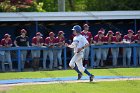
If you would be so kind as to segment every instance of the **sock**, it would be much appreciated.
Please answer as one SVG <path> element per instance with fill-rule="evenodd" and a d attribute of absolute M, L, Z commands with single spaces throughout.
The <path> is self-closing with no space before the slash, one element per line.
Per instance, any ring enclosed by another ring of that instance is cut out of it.
<path fill-rule="evenodd" d="M 79 70 L 77 66 L 76 65 L 73 69 L 79 74 L 82 74 Z"/>
<path fill-rule="evenodd" d="M 85 73 L 89 76 L 91 76 L 90 72 L 86 69 L 85 69 L 84 73 Z"/>

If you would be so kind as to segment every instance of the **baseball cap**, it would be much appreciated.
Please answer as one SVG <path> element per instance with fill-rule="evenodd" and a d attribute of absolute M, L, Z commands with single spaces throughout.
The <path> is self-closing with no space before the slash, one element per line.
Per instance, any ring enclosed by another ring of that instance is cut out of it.
<path fill-rule="evenodd" d="M 129 29 L 128 32 L 129 33 L 134 33 L 133 30 Z"/>
<path fill-rule="evenodd" d="M 54 36 L 55 35 L 52 31 L 51 33 L 50 31 L 49 36 Z"/>
<path fill-rule="evenodd" d="M 64 32 L 63 31 L 59 31 L 58 34 L 59 35 L 64 34 Z"/>
<path fill-rule="evenodd" d="M 89 27 L 89 25 L 88 24 L 84 24 L 83 27 Z"/>
<path fill-rule="evenodd" d="M 5 38 L 10 37 L 10 35 L 9 34 L 5 34 L 4 37 Z"/>
<path fill-rule="evenodd" d="M 28 32 L 24 29 L 21 29 L 21 33 L 26 33 Z"/>

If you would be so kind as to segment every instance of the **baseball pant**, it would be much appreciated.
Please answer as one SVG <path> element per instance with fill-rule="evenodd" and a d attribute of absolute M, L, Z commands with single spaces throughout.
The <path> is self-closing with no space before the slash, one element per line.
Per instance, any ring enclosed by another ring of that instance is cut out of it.
<path fill-rule="evenodd" d="M 95 62 L 95 66 L 97 66 L 98 68 L 101 58 L 101 48 L 96 48 L 98 49 L 94 49 L 95 57 L 96 57 L 96 61 L 93 62 Z"/>
<path fill-rule="evenodd" d="M 131 58 L 132 49 L 130 48 L 123 48 L 123 66 L 126 66 L 126 59 L 127 57 L 127 62 L 128 66 L 130 66 Z"/>
<path fill-rule="evenodd" d="M 117 66 L 117 61 L 119 53 L 119 48 L 111 48 L 111 51 L 113 58 L 112 57 L 113 66 Z"/>
<path fill-rule="evenodd" d="M 137 61 L 136 65 L 138 65 L 139 64 L 140 66 L 140 47 L 137 47 L 136 51 L 137 49 Z"/>
<path fill-rule="evenodd" d="M 86 71 L 85 70 L 84 66 L 83 68 L 83 62 L 82 64 L 83 58 L 83 51 L 82 51 L 78 53 L 75 53 L 71 60 L 69 64 L 70 67 L 73 68 L 75 67 L 75 62 L 77 66 L 79 71 L 82 72 Z"/>
<path fill-rule="evenodd" d="M 53 50 L 51 49 L 47 50 L 44 50 L 43 53 L 43 68 L 46 69 L 46 64 L 47 56 L 49 56 L 50 61 L 49 68 L 52 69 L 53 63 Z"/>
<path fill-rule="evenodd" d="M 26 59 L 27 51 L 26 50 L 22 50 L 21 53 L 21 69 L 24 69 L 24 67 Z"/>
<path fill-rule="evenodd" d="M 58 67 L 58 62 L 61 67 L 62 65 L 62 56 L 61 58 L 62 54 L 62 49 L 58 49 L 54 51 L 54 67 Z M 57 60 L 58 60 L 58 61 L 57 62 Z"/>
<path fill-rule="evenodd" d="M 10 51 L 6 51 L 3 53 L 5 54 L 1 56 L 2 60 L 2 71 L 5 71 L 5 62 L 8 62 L 10 70 L 12 71 L 12 64 Z"/>

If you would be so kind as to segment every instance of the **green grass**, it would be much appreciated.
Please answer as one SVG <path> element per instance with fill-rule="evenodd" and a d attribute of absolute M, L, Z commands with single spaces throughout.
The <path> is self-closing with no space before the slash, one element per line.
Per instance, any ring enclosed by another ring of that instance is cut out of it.
<path fill-rule="evenodd" d="M 4 93 L 139 93 L 140 91 L 140 87 L 139 89 L 140 83 L 140 81 L 111 81 L 109 82 L 99 82 L 93 83 L 95 82 L 90 83 L 86 82 L 88 83 L 62 83 L 56 84 L 40 85 L 35 85 L 17 86 L 13 87 L 10 89 L 6 91 L 1 92 Z"/>
<path fill-rule="evenodd" d="M 0 80 L 9 79 L 14 79 L 29 78 L 44 78 L 51 77 L 49 78 L 54 77 L 62 77 L 73 76 L 77 76 L 76 72 L 73 70 L 60 70 L 56 71 L 45 71 L 29 72 L 12 72 L 0 73 Z M 90 69 L 89 71 L 96 76 L 140 76 L 140 68 L 117 68 L 113 69 Z"/>

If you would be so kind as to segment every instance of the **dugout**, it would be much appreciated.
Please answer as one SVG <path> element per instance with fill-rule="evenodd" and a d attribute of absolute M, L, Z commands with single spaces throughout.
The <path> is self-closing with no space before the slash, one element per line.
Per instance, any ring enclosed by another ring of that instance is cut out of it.
<path fill-rule="evenodd" d="M 94 12 L 92 11 L 88 12 L 44 12 L 26 12 L 4 13 L 0 13 L 0 38 L 1 40 L 3 36 L 6 32 L 7 33 L 11 34 L 12 40 L 14 40 L 16 36 L 20 34 L 20 29 L 24 28 L 28 31 L 28 35 L 31 42 L 32 37 L 34 36 L 36 32 L 40 31 L 44 36 L 43 35 L 44 38 L 49 35 L 47 34 L 51 31 L 53 31 L 57 36 L 57 32 L 60 30 L 64 30 L 67 43 L 72 32 L 71 29 L 73 26 L 74 25 L 78 24 L 82 26 L 84 23 L 88 23 L 90 27 L 90 30 L 94 36 L 95 36 L 100 28 L 104 28 L 106 31 L 111 30 L 114 32 L 119 31 L 123 34 L 126 34 L 128 29 L 133 29 L 135 33 L 140 29 L 140 11 L 98 11 Z"/>

